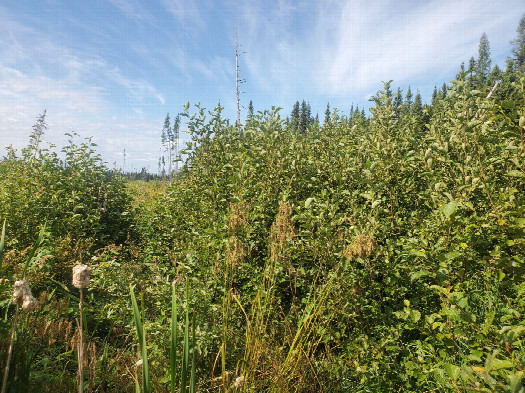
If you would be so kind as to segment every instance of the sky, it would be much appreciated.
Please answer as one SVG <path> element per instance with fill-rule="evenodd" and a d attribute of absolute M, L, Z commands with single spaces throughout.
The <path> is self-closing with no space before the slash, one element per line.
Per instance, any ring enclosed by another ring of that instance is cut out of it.
<path fill-rule="evenodd" d="M 346 114 L 352 105 L 368 109 L 369 99 L 383 86 L 382 81 L 393 80 L 392 87 L 421 92 L 424 101 L 428 101 L 434 87 L 454 79 L 462 63 L 477 55 L 480 37 L 485 31 L 490 42 L 492 64 L 505 68 L 505 59 L 510 55 L 519 20 L 525 11 L 524 0 L 405 0 L 300 1 L 268 0 L 237 1 L 187 0 L 0 0 L 0 149 L 10 145 L 19 150 L 27 145 L 32 125 L 45 109 L 48 126 L 43 139 L 60 147 L 67 143 L 63 133 L 75 131 L 82 137 L 90 137 L 110 168 L 139 171 L 143 167 L 153 174 L 157 172 L 162 129 L 167 112 L 173 118 L 187 102 L 213 109 L 219 103 L 225 108 L 223 114 L 234 123 L 236 116 L 235 28 L 238 32 L 240 78 L 245 81 L 241 86 L 241 120 L 246 118 L 249 101 L 253 101 L 255 111 L 280 107 L 282 116 L 288 116 L 295 102 L 305 100 L 323 120 L 327 103 Z M 181 143 L 190 138 L 181 132 Z"/>

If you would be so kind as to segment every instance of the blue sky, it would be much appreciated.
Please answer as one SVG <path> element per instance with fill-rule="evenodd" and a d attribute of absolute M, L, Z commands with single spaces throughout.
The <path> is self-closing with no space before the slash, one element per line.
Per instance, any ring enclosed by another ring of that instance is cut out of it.
<path fill-rule="evenodd" d="M 65 142 L 64 133 L 74 130 L 98 144 L 98 151 L 111 167 L 122 168 L 124 148 L 126 152 L 126 170 L 148 167 L 151 172 L 157 171 L 162 124 L 166 113 L 177 114 L 186 102 L 212 108 L 220 102 L 227 117 L 235 121 L 235 29 L 237 25 L 241 49 L 240 76 L 247 81 L 242 86 L 241 104 L 246 108 L 251 99 L 257 111 L 280 105 L 284 116 L 288 115 L 295 101 L 306 99 L 322 119 L 327 102 L 347 114 L 351 104 L 369 107 L 368 98 L 383 86 L 381 81 L 394 80 L 393 88 L 419 90 L 427 101 L 434 86 L 453 79 L 462 62 L 477 54 L 480 36 L 486 31 L 490 42 L 493 63 L 504 67 L 519 20 L 525 11 L 524 0 L 447 0 L 287 1 L 95 0 L 0 0 L 0 147 L 11 145 L 18 149 L 25 146 L 36 117 L 46 108 L 49 127 L 44 139 L 60 146 Z M 243 109 L 241 119 L 245 119 L 247 110 Z"/>

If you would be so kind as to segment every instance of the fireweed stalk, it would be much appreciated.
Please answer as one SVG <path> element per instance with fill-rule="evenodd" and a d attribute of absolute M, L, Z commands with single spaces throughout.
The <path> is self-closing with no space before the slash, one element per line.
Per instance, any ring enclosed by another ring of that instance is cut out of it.
<path fill-rule="evenodd" d="M 73 278 L 72 282 L 74 287 L 79 288 L 80 293 L 79 310 L 80 317 L 79 326 L 79 332 L 78 357 L 78 371 L 79 379 L 78 392 L 81 393 L 83 392 L 83 343 L 84 345 L 83 336 L 83 288 L 89 287 L 90 281 L 91 269 L 88 265 L 80 264 L 73 267 Z"/>

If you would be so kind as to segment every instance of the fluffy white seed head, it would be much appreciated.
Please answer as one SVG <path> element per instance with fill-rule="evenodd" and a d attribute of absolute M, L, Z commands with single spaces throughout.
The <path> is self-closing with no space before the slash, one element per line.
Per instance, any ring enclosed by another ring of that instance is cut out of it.
<path fill-rule="evenodd" d="M 241 377 L 237 377 L 234 382 L 234 388 L 239 389 L 244 385 L 245 380 L 244 376 L 239 376 Z"/>
<path fill-rule="evenodd" d="M 82 264 L 78 264 L 80 265 L 76 265 L 73 269 L 73 285 L 77 288 L 85 288 L 89 286 L 90 282 L 91 269 L 89 266 Z"/>
<path fill-rule="evenodd" d="M 37 303 L 36 299 L 32 295 L 29 285 L 26 280 L 20 280 L 15 282 L 14 290 L 13 295 L 13 302 L 27 311 L 33 310 L 36 307 Z"/>

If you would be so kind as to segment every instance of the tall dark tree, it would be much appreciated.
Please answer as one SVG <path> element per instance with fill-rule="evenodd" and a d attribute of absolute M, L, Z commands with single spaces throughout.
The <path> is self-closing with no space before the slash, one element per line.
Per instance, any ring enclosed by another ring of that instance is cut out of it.
<path fill-rule="evenodd" d="M 402 109 L 403 101 L 402 92 L 399 86 L 394 96 L 393 103 L 394 108 L 396 113 L 396 117 L 399 117 L 400 114 Z"/>
<path fill-rule="evenodd" d="M 301 104 L 300 114 L 299 125 L 299 130 L 301 133 L 305 133 L 307 128 L 310 124 L 311 116 L 310 109 L 310 105 L 305 102 L 305 100 L 303 100 Z"/>
<path fill-rule="evenodd" d="M 445 99 L 447 96 L 447 89 L 448 91 L 446 83 L 443 83 L 440 94 L 441 94 L 440 98 L 443 99 Z"/>
<path fill-rule="evenodd" d="M 423 113 L 423 106 L 421 94 L 418 91 L 415 97 L 414 101 L 411 107 L 411 113 L 415 116 L 419 118 L 422 117 Z"/>
<path fill-rule="evenodd" d="M 496 64 L 490 73 L 487 78 L 487 83 L 489 87 L 494 86 L 497 82 L 501 82 L 503 77 L 503 73 L 502 71 L 497 64 Z"/>
<path fill-rule="evenodd" d="M 405 108 L 406 112 L 410 112 L 411 107 L 413 102 L 412 99 L 413 97 L 410 86 L 409 85 L 407 92 L 405 96 Z"/>
<path fill-rule="evenodd" d="M 474 77 L 474 73 L 476 66 L 476 62 L 473 56 L 472 56 L 469 61 L 468 74 L 467 82 L 467 86 L 471 89 L 473 89 L 475 85 Z"/>
<path fill-rule="evenodd" d="M 324 123 L 326 125 L 330 124 L 331 120 L 331 115 L 330 106 L 328 102 L 327 105 L 325 112 L 325 116 Z"/>
<path fill-rule="evenodd" d="M 506 61 L 506 69 L 501 78 L 501 83 L 500 87 L 496 90 L 495 96 L 500 100 L 518 99 L 519 95 L 518 90 L 516 87 L 515 82 L 517 82 L 517 77 L 515 64 L 515 60 L 509 57 Z"/>
<path fill-rule="evenodd" d="M 510 43 L 514 46 L 512 52 L 514 56 L 515 60 L 515 66 L 519 72 L 525 73 L 525 12 L 520 20 L 516 31 L 518 36 Z"/>
<path fill-rule="evenodd" d="M 483 33 L 480 39 L 478 50 L 478 59 L 475 64 L 474 69 L 475 79 L 477 88 L 481 89 L 487 85 L 487 79 L 491 69 L 491 61 L 490 44 L 486 33 Z"/>
<path fill-rule="evenodd" d="M 248 123 L 252 121 L 253 121 L 254 117 L 254 109 L 253 102 L 254 101 L 250 100 L 248 110 L 248 114 L 247 121 Z"/>
<path fill-rule="evenodd" d="M 291 129 L 295 131 L 299 129 L 300 117 L 300 108 L 299 101 L 296 101 L 296 102 L 293 107 L 291 114 L 290 125 Z"/>
<path fill-rule="evenodd" d="M 438 93 L 437 88 L 435 85 L 434 87 L 431 100 L 431 104 L 434 105 L 436 102 L 438 98 Z"/>

